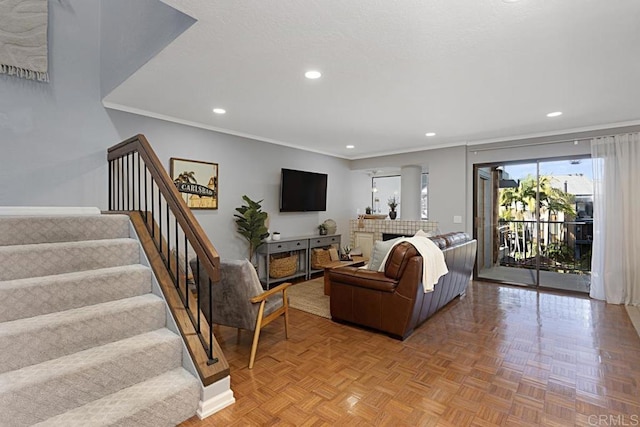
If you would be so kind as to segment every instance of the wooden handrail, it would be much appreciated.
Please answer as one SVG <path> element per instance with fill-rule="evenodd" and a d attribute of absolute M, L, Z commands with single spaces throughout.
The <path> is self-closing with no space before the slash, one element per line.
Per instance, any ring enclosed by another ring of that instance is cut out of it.
<path fill-rule="evenodd" d="M 192 314 L 201 318 L 202 334 L 206 336 L 209 334 L 209 326 L 203 313 L 197 313 L 197 304 L 191 295 L 186 296 L 192 300 L 189 310 L 183 305 L 181 299 L 161 258 L 154 245 L 154 239 L 150 234 L 147 227 L 147 223 L 140 212 L 128 212 L 131 222 L 139 237 L 142 246 L 149 259 L 150 266 L 154 272 L 160 287 L 165 297 L 167 304 L 171 311 L 198 373 L 204 385 L 207 386 L 229 375 L 229 364 L 223 356 L 221 349 L 215 338 L 211 344 L 219 362 L 213 365 L 208 364 L 208 356 L 199 339 L 198 334 L 190 320 L 188 311 L 191 310 Z"/>
<path fill-rule="evenodd" d="M 138 152 L 142 158 L 153 179 L 157 184 L 160 191 L 164 197 L 169 208 L 174 215 L 181 227 L 212 281 L 216 282 L 220 280 L 219 265 L 219 256 L 216 250 L 186 204 L 144 135 L 138 134 L 108 149 L 107 161 L 120 158 L 128 154 Z"/>
<path fill-rule="evenodd" d="M 139 134 L 108 149 L 107 157 L 109 165 L 109 213 L 125 213 L 129 215 L 165 298 L 204 385 L 209 385 L 229 374 L 229 366 L 213 334 L 212 312 L 202 313 L 200 295 L 200 283 L 195 288 L 197 295 L 193 295 L 189 287 L 188 261 L 193 256 L 210 277 L 208 284 L 210 296 L 214 284 L 220 280 L 220 266 L 219 255 L 187 205 L 145 137 Z"/>

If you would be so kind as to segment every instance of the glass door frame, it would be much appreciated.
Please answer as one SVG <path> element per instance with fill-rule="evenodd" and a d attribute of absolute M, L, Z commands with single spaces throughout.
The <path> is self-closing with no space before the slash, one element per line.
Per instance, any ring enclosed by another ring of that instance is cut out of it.
<path fill-rule="evenodd" d="M 473 272 L 473 280 L 477 280 L 537 288 L 547 288 L 541 285 L 540 275 L 541 265 L 541 234 L 540 226 L 541 222 L 540 201 L 540 164 L 546 162 L 565 161 L 584 159 L 590 159 L 590 155 L 571 155 L 546 158 L 515 160 L 473 164 L 473 204 L 473 217 L 472 215 L 473 238 L 481 242 L 478 235 L 481 231 L 484 236 L 484 227 L 480 230 L 478 210 L 478 195 L 480 190 L 478 187 L 480 176 L 480 169 L 491 168 L 508 165 L 517 165 L 528 164 L 535 165 L 536 173 L 536 192 L 535 215 L 535 239 L 536 243 L 535 248 L 536 253 L 535 258 L 535 283 L 531 284 L 521 283 L 516 283 L 506 280 L 491 278 L 478 277 L 479 271 L 479 258 L 481 251 L 477 251 Z M 490 235 L 495 239 L 495 232 L 493 223 L 494 219 L 493 216 L 490 220 L 492 229 Z M 492 215 L 495 215 L 494 210 L 491 209 Z M 482 242 L 486 245 L 483 237 Z M 491 258 L 493 262 L 493 252 Z M 492 174 L 492 179 L 495 179 Z"/>

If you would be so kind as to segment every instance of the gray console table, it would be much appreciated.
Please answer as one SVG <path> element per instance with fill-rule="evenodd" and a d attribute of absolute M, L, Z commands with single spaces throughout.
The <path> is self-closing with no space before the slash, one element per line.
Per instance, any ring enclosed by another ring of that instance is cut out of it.
<path fill-rule="evenodd" d="M 333 245 L 340 247 L 341 235 L 314 236 L 288 237 L 278 240 L 272 240 L 266 241 L 258 247 L 260 278 L 262 285 L 268 290 L 274 284 L 283 282 L 297 278 L 302 277 L 309 279 L 312 273 L 319 272 L 323 270 L 311 270 L 311 249 Z M 298 268 L 292 275 L 276 279 L 269 276 L 270 256 L 275 254 L 288 252 L 298 252 Z M 264 265 L 264 270 L 260 268 L 260 264 Z"/>

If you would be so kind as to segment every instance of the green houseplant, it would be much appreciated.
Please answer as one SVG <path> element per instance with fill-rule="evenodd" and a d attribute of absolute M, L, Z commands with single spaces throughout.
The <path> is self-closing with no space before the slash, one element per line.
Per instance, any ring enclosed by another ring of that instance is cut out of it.
<path fill-rule="evenodd" d="M 245 195 L 241 198 L 247 203 L 235 209 L 238 213 L 234 214 L 237 231 L 249 242 L 249 260 L 252 262 L 255 252 L 269 234 L 265 224 L 267 219 L 267 213 L 261 210 L 261 204 L 262 200 L 255 202 Z"/>

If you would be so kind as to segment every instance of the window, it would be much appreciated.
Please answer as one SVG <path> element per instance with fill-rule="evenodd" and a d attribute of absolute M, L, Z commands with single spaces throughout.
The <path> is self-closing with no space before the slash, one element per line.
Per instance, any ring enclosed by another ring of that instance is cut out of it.
<path fill-rule="evenodd" d="M 392 176 L 372 177 L 372 201 L 371 206 L 372 210 L 372 214 L 386 214 L 389 212 L 388 203 L 389 198 L 393 196 L 400 202 L 401 198 L 401 176 L 396 175 Z M 421 178 L 421 219 L 428 220 L 428 173 L 422 173 Z M 398 213 L 398 218 L 401 218 L 400 203 L 396 209 Z"/>
<path fill-rule="evenodd" d="M 398 201 L 400 200 L 401 192 L 401 178 L 398 174 L 394 176 L 390 176 L 372 177 L 372 214 L 388 214 L 389 210 L 388 203 L 389 198 L 395 196 Z M 399 217 L 401 217 L 400 206 L 396 208 Z"/>
<path fill-rule="evenodd" d="M 421 219 L 426 220 L 428 219 L 428 174 L 424 172 L 421 176 Z"/>

